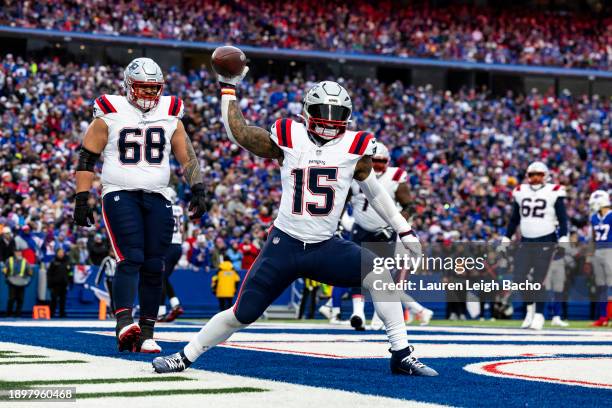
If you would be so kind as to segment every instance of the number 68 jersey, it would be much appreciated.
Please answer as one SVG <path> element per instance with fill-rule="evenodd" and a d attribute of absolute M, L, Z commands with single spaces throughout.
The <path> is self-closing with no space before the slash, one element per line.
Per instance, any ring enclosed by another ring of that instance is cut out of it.
<path fill-rule="evenodd" d="M 102 171 L 103 196 L 111 192 L 125 190 L 139 190 L 159 193 L 170 199 L 168 186 L 170 175 L 169 157 L 171 153 L 170 141 L 177 127 L 178 122 L 183 115 L 183 104 L 180 98 L 173 96 L 161 96 L 158 105 L 146 113 L 130 104 L 124 95 L 103 95 L 94 100 L 94 117 L 104 120 L 108 127 L 108 141 L 103 153 L 104 161 Z"/>
<path fill-rule="evenodd" d="M 319 146 L 311 140 L 304 125 L 288 119 L 280 119 L 275 122 L 271 130 L 271 139 L 283 150 L 284 156 L 281 167 L 282 194 L 279 212 L 274 222 L 274 226 L 294 238 L 306 243 L 317 243 L 331 238 L 337 230 L 339 221 L 354 174 L 357 162 L 365 155 L 372 155 L 376 148 L 376 142 L 372 134 L 365 132 L 346 131 L 342 137 Z"/>
<path fill-rule="evenodd" d="M 564 187 L 557 184 L 547 183 L 538 189 L 534 189 L 528 184 L 522 184 L 515 188 L 512 195 L 520 211 L 520 228 L 521 236 L 527 238 L 537 238 L 555 233 L 558 223 L 555 206 L 558 199 L 566 197 L 566 192 Z"/>

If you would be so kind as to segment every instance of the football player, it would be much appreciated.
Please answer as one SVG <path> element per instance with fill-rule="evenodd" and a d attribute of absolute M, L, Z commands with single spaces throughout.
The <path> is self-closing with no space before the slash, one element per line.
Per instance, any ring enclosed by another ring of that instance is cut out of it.
<path fill-rule="evenodd" d="M 520 226 L 521 241 L 516 255 L 514 269 L 514 282 L 525 282 L 528 278 L 533 283 L 543 284 L 556 248 L 556 242 L 569 244 L 567 216 L 564 201 L 566 195 L 565 188 L 557 184 L 548 183 L 549 171 L 546 165 L 538 160 L 530 164 L 527 169 L 527 184 L 522 184 L 516 187 L 513 192 L 513 208 L 506 234 L 502 239 L 502 248 L 509 243 L 516 230 Z M 526 315 L 521 327 L 539 330 L 543 328 L 545 320 L 543 315 L 545 303 L 543 299 L 545 290 L 536 291 L 524 291 L 523 295 L 526 305 Z"/>
<path fill-rule="evenodd" d="M 589 207 L 592 213 L 591 221 L 593 241 L 595 242 L 595 250 L 591 259 L 596 285 L 599 304 L 598 312 L 599 316 L 598 320 L 592 326 L 603 326 L 609 323 L 612 319 L 612 212 L 610 196 L 606 191 L 598 190 L 591 194 L 589 201 Z"/>
<path fill-rule="evenodd" d="M 351 188 L 351 203 L 353 210 L 353 216 L 355 220 L 352 230 L 351 238 L 355 243 L 360 244 L 368 242 L 389 243 L 389 254 L 378 254 L 384 256 L 393 256 L 397 235 L 390 226 L 371 206 L 367 198 L 360 188 L 358 182 L 353 181 Z M 381 143 L 377 143 L 377 150 L 372 156 L 372 166 L 376 177 L 389 196 L 393 198 L 402 209 L 402 215 L 408 218 L 410 198 L 406 172 L 399 167 L 389 167 L 390 156 L 387 147 Z M 407 294 L 401 293 L 401 301 L 405 308 L 420 321 L 422 325 L 427 325 L 433 316 L 433 311 L 424 307 Z M 365 322 L 364 307 L 364 297 L 358 294 L 352 294 L 353 314 L 350 320 L 351 326 L 357 330 L 363 330 Z M 383 323 L 376 313 L 373 314 L 371 325 L 372 329 L 379 330 L 383 328 Z M 384 246 L 376 245 L 377 250 L 385 250 Z"/>
<path fill-rule="evenodd" d="M 117 265 L 112 288 L 117 340 L 120 351 L 160 352 L 160 348 L 152 338 L 161 295 L 164 266 L 164 255 L 170 245 L 174 224 L 168 184 L 170 175 L 169 155 L 172 151 L 183 169 L 186 180 L 191 187 L 192 195 L 190 209 L 194 218 L 200 218 L 205 210 L 204 188 L 199 164 L 190 140 L 181 121 L 184 106 L 180 98 L 173 96 L 162 96 L 164 79 L 161 68 L 150 58 L 136 58 L 125 68 L 123 85 L 127 95 L 102 95 L 93 101 L 94 119 L 87 129 L 80 151 L 76 174 L 76 188 L 74 220 L 78 226 L 90 226 L 94 224 L 93 208 L 89 204 L 95 165 L 101 154 L 104 158 L 102 170 L 102 212 L 104 223 L 117 259 Z M 132 311 L 137 291 L 140 303 L 140 323 L 133 322 Z"/>
<path fill-rule="evenodd" d="M 257 320 L 273 301 L 297 278 L 305 277 L 336 286 L 351 287 L 363 286 L 369 288 L 379 279 L 391 280 L 389 272 L 374 276 L 369 268 L 362 282 L 361 276 L 362 254 L 366 265 L 373 265 L 375 255 L 352 242 L 339 238 L 335 234 L 352 180 L 356 178 L 371 204 L 396 231 L 410 253 L 421 255 L 420 243 L 414 231 L 378 182 L 372 170 L 372 156 L 376 150 L 376 141 L 371 133 L 347 131 L 352 109 L 351 98 L 346 90 L 336 82 L 326 81 L 318 83 L 305 94 L 303 106 L 304 124 L 288 119 L 278 119 L 269 130 L 247 125 L 236 99 L 236 87 L 248 70 L 246 66 L 241 74 L 231 78 L 220 77 L 222 119 L 231 140 L 259 157 L 278 160 L 281 168 L 282 194 L 279 213 L 259 256 L 245 276 L 233 308 L 217 313 L 180 353 L 154 359 L 153 364 L 155 371 L 161 373 L 182 371 L 206 351 L 229 338 L 232 334 Z M 422 363 L 412 355 L 413 348 L 408 341 L 401 302 L 381 301 L 380 291 L 371 290 L 375 308 L 385 324 L 387 336 L 391 344 L 391 371 L 395 374 L 433 376 L 438 373 Z"/>
<path fill-rule="evenodd" d="M 184 223 L 184 212 L 182 206 L 177 202 L 176 193 L 173 189 L 171 192 L 172 210 L 174 221 L 174 226 L 171 244 L 165 258 L 165 266 L 164 281 L 162 290 L 162 294 L 158 311 L 158 321 L 171 322 L 184 313 L 184 311 L 169 279 L 170 275 L 174 272 L 175 268 L 183 253 L 182 245 L 183 241 Z M 169 299 L 171 310 L 166 314 L 166 298 Z"/>

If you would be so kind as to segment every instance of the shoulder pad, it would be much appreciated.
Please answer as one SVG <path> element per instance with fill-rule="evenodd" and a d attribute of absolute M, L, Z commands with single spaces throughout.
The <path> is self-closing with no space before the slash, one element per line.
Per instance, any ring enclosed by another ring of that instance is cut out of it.
<path fill-rule="evenodd" d="M 552 190 L 558 197 L 565 197 L 566 195 L 566 190 L 564 186 L 557 184 L 555 185 L 553 185 Z"/>
<path fill-rule="evenodd" d="M 405 183 L 407 180 L 407 174 L 403 169 L 399 168 L 397 168 L 394 173 L 392 177 L 392 180 L 401 184 L 401 183 Z"/>
<path fill-rule="evenodd" d="M 118 112 L 110 101 L 107 95 L 102 95 L 94 100 L 93 107 L 93 114 L 95 118 L 101 117 L 107 114 Z"/>
<path fill-rule="evenodd" d="M 271 128 L 271 137 L 276 144 L 281 147 L 289 148 L 293 148 L 292 129 L 293 122 L 291 119 L 284 118 L 275 121 Z"/>
<path fill-rule="evenodd" d="M 180 120 L 183 116 L 184 112 L 184 105 L 182 99 L 176 96 L 171 96 L 170 98 L 168 110 L 168 115 L 178 117 Z"/>
<path fill-rule="evenodd" d="M 362 156 L 365 155 L 373 155 L 376 151 L 376 141 L 372 133 L 361 131 L 355 134 L 354 138 L 349 150 L 349 153 Z"/>

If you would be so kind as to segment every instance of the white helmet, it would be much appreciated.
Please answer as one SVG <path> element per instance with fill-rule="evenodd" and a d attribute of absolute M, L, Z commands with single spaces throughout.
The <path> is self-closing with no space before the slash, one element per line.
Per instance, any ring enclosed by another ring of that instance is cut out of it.
<path fill-rule="evenodd" d="M 173 204 L 175 204 L 177 201 L 177 195 L 176 191 L 172 188 L 170 188 L 168 189 L 169 201 Z"/>
<path fill-rule="evenodd" d="M 390 160 L 390 156 L 389 152 L 387 148 L 383 143 L 377 142 L 376 146 L 376 150 L 372 157 L 372 164 L 375 174 L 379 176 L 385 172 L 388 166 Z"/>
<path fill-rule="evenodd" d="M 352 111 L 352 104 L 351 99 L 346 89 L 336 82 L 330 81 L 324 81 L 318 83 L 306 93 L 303 103 L 303 115 L 306 120 L 308 131 L 325 140 L 330 140 L 341 137 L 344 133 L 348 124 Z"/>
<path fill-rule="evenodd" d="M 528 178 L 530 174 L 536 173 L 540 173 L 544 175 L 543 180 L 544 184 L 545 183 L 549 180 L 549 171 L 547 165 L 540 161 L 534 161 L 536 162 L 532 162 L 527 168 L 527 169 L 526 173 Z M 537 184 L 531 184 L 534 185 L 539 185 L 539 183 Z"/>
<path fill-rule="evenodd" d="M 606 191 L 600 190 L 596 190 L 590 195 L 588 203 L 589 204 L 589 208 L 591 212 L 595 213 L 601 210 L 601 208 L 607 207 L 611 206 L 610 196 Z"/>
<path fill-rule="evenodd" d="M 162 70 L 156 62 L 149 58 L 136 58 L 128 65 L 124 71 L 124 80 L 123 85 L 126 91 L 128 101 L 141 110 L 149 110 L 155 107 L 158 103 L 163 91 L 164 85 L 164 79 Z"/>

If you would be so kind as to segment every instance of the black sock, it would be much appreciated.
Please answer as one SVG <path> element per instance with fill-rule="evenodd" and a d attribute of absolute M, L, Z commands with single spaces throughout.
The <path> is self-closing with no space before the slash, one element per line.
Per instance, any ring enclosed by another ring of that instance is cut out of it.
<path fill-rule="evenodd" d="M 185 365 L 185 367 L 189 367 L 192 363 L 185 355 L 183 350 L 182 349 L 179 353 L 183 362 Z"/>
<path fill-rule="evenodd" d="M 116 329 L 117 333 L 124 327 L 133 323 L 132 313 L 132 309 L 122 309 L 120 310 L 115 312 L 115 315 L 117 323 L 117 327 Z"/>
<path fill-rule="evenodd" d="M 154 328 L 156 321 L 156 319 L 143 318 L 140 318 L 139 323 L 139 325 L 141 329 L 141 335 L 142 339 L 152 339 L 153 337 L 154 332 Z"/>

